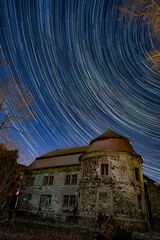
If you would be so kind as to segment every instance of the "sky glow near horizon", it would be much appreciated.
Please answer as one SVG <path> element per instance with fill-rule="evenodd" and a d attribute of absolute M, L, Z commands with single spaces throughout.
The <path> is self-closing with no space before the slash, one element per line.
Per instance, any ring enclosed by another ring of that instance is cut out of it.
<path fill-rule="evenodd" d="M 28 164 L 35 158 L 52 150 L 85 145 L 107 130 L 109 126 L 115 131 L 131 139 L 135 151 L 144 158 L 143 170 L 146 175 L 160 182 L 160 81 L 151 66 L 150 62 L 146 60 L 149 53 L 157 48 L 157 42 L 148 23 L 144 23 L 141 19 L 134 19 L 126 16 L 122 18 L 117 6 L 122 1 L 110 0 L 37 0 L 1 0 L 0 5 L 0 37 L 1 59 L 8 59 L 10 64 L 0 66 L 0 80 L 3 84 L 9 79 L 13 86 L 17 84 L 30 91 L 35 101 L 33 112 L 34 117 L 32 123 L 21 125 L 23 129 L 29 133 L 28 137 L 14 133 L 14 141 L 19 141 L 26 154 L 23 162 Z"/>

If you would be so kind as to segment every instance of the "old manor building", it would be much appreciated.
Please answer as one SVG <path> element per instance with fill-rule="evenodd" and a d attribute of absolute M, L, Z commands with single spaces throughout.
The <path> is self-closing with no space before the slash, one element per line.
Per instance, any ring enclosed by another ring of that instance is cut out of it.
<path fill-rule="evenodd" d="M 36 214 L 40 214 L 44 217 L 52 218 L 64 222 L 68 219 L 67 217 L 75 214 L 78 218 L 78 225 L 84 228 L 93 228 L 102 224 L 109 222 L 128 230 L 144 231 L 148 231 L 151 225 L 157 225 L 160 221 L 160 187 L 154 181 L 143 175 L 142 170 L 142 157 L 135 152 L 130 142 L 127 138 L 116 133 L 110 129 L 95 139 L 87 146 L 53 151 L 38 158 L 29 166 L 23 186 L 19 208 L 26 211 L 30 211 Z"/>

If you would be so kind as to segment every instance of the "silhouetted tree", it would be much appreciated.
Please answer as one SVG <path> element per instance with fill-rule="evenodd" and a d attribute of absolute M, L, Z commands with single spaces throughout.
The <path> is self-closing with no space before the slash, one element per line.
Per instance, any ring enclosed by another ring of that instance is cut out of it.
<path fill-rule="evenodd" d="M 17 164 L 18 152 L 17 150 L 8 150 L 6 146 L 11 142 L 12 136 L 14 131 L 27 135 L 27 134 L 23 129 L 23 121 L 26 124 L 27 121 L 31 120 L 32 116 L 30 109 L 33 105 L 33 100 L 29 92 L 17 86 L 13 87 L 10 83 L 5 85 L 0 84 L 0 145 L 0 202 L 0 206 L 5 204 L 9 197 L 11 198 L 15 194 L 18 189 L 20 178 L 21 169 L 21 165 Z"/>

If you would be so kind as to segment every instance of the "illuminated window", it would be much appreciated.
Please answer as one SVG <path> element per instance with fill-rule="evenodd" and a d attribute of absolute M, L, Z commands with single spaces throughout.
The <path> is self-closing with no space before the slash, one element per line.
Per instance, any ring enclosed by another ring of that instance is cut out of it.
<path fill-rule="evenodd" d="M 140 169 L 136 167 L 135 170 L 135 177 L 137 181 L 140 181 L 139 170 Z"/>
<path fill-rule="evenodd" d="M 109 164 L 101 164 L 101 175 L 104 176 L 108 176 L 109 174 Z"/>
<path fill-rule="evenodd" d="M 71 176 L 70 175 L 66 175 L 65 184 L 67 185 L 71 184 L 70 183 Z"/>
<path fill-rule="evenodd" d="M 77 174 L 73 174 L 75 175 L 72 175 L 72 184 L 75 184 L 73 185 L 77 184 Z"/>

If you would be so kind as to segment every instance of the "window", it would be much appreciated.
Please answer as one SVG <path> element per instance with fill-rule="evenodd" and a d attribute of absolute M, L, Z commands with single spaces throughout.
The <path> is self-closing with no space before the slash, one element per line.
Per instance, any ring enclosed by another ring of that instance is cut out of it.
<path fill-rule="evenodd" d="M 35 177 L 34 177 L 28 176 L 30 177 L 27 177 L 26 181 L 25 185 L 26 183 L 26 186 L 33 186 L 35 181 Z"/>
<path fill-rule="evenodd" d="M 51 205 L 51 195 L 42 194 L 40 198 L 40 207 L 50 207 Z"/>
<path fill-rule="evenodd" d="M 26 180 L 25 185 L 28 186 L 29 186 L 30 181 L 30 177 L 27 177 Z"/>
<path fill-rule="evenodd" d="M 137 195 L 138 205 L 138 209 L 142 209 L 142 198 L 140 194 Z"/>
<path fill-rule="evenodd" d="M 50 176 L 49 179 L 49 185 L 53 185 L 54 180 L 54 176 Z"/>
<path fill-rule="evenodd" d="M 75 184 L 73 185 L 77 184 L 77 174 L 73 174 L 75 175 L 72 175 L 72 184 Z"/>
<path fill-rule="evenodd" d="M 70 205 L 69 204 L 69 195 L 64 195 L 63 205 L 66 206 Z"/>
<path fill-rule="evenodd" d="M 139 170 L 136 166 L 135 171 L 135 177 L 137 181 L 140 181 Z"/>
<path fill-rule="evenodd" d="M 43 183 L 44 186 L 51 185 L 49 186 L 53 185 L 54 180 L 54 176 L 44 176 Z"/>
<path fill-rule="evenodd" d="M 30 186 L 33 186 L 35 181 L 35 177 L 31 177 L 31 181 L 30 179 L 31 183 L 30 181 Z"/>
<path fill-rule="evenodd" d="M 70 198 L 70 206 L 75 206 L 76 204 L 76 196 L 75 195 L 71 195 Z"/>
<path fill-rule="evenodd" d="M 105 200 L 109 199 L 110 195 L 109 196 L 109 192 L 99 192 L 99 200 Z"/>
<path fill-rule="evenodd" d="M 65 182 L 66 185 L 70 185 L 71 184 L 76 185 L 77 183 L 77 174 L 72 174 L 74 175 L 66 175 Z"/>
<path fill-rule="evenodd" d="M 29 201 L 31 200 L 32 196 L 32 194 L 27 194 L 26 196 L 26 200 Z"/>
<path fill-rule="evenodd" d="M 43 184 L 45 187 L 48 183 L 48 176 L 45 176 L 43 180 Z"/>
<path fill-rule="evenodd" d="M 70 184 L 70 180 L 71 176 L 70 175 L 66 175 L 65 184 L 68 185 Z"/>
<path fill-rule="evenodd" d="M 109 175 L 109 164 L 101 164 L 101 174 L 102 176 L 106 176 Z"/>
<path fill-rule="evenodd" d="M 64 195 L 63 201 L 63 205 L 66 207 L 67 206 L 76 206 L 77 202 L 76 199 L 77 201 L 76 195 Z"/>

